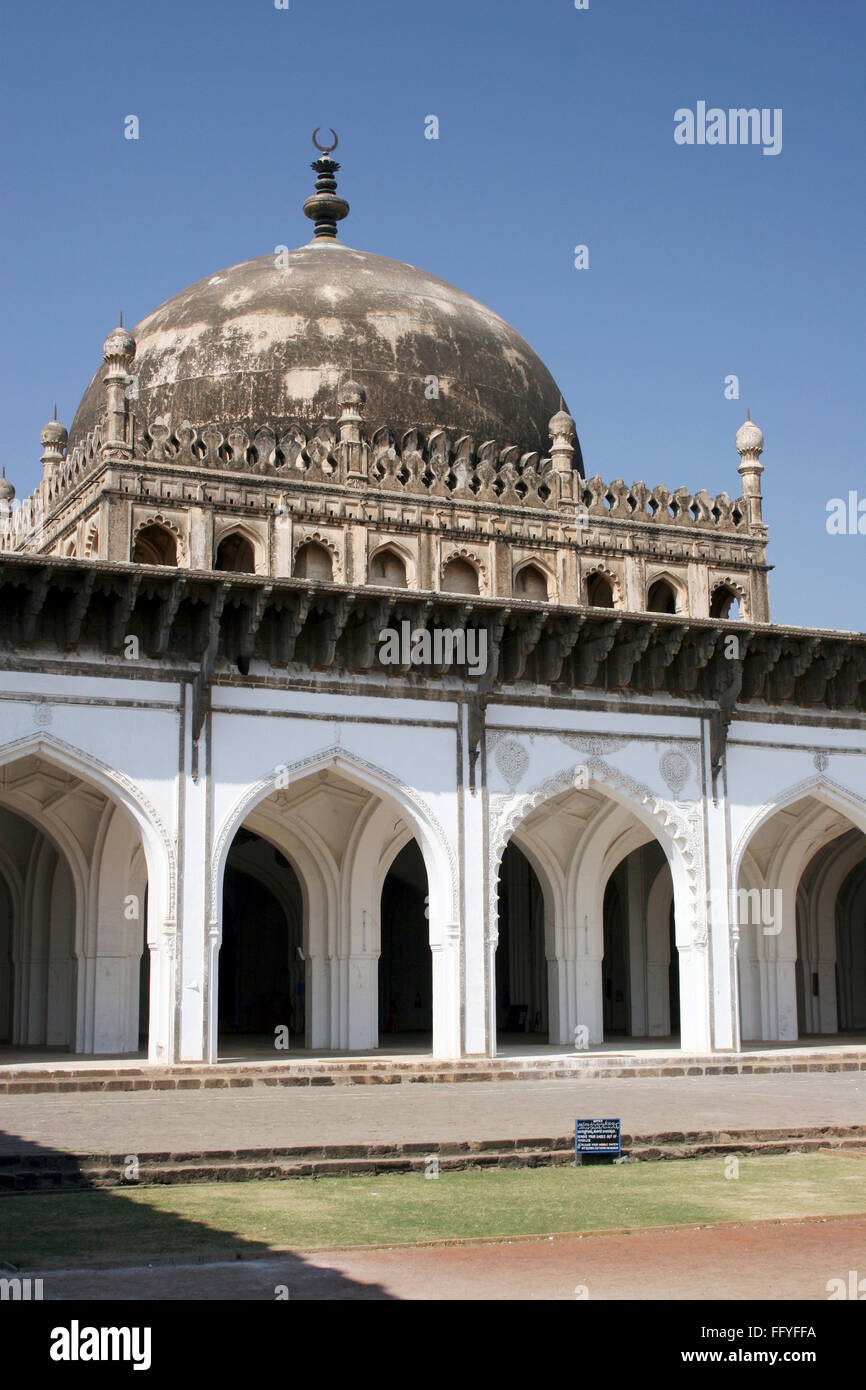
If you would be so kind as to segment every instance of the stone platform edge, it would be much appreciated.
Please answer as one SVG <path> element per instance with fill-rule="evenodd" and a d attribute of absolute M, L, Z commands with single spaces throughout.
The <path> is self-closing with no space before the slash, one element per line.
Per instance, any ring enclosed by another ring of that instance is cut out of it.
<path fill-rule="evenodd" d="M 245 1087 L 422 1084 L 450 1084 L 466 1082 L 732 1075 L 819 1072 L 866 1071 L 866 1047 L 850 1051 L 743 1055 L 720 1053 L 651 1062 L 639 1058 L 605 1057 L 597 1054 L 546 1059 L 463 1059 L 452 1062 L 428 1060 L 417 1062 L 324 1059 L 310 1062 L 180 1064 L 174 1067 L 150 1066 L 114 1068 L 0 1068 L 0 1095 L 61 1092 L 219 1089 Z"/>

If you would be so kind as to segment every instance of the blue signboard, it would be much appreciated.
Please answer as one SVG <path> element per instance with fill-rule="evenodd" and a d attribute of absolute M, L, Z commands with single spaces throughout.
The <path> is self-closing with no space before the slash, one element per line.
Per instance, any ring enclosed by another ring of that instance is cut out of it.
<path fill-rule="evenodd" d="M 577 1119 L 575 1123 L 575 1149 L 576 1157 L 586 1154 L 603 1154 L 619 1156 L 621 1152 L 620 1119 Z"/>

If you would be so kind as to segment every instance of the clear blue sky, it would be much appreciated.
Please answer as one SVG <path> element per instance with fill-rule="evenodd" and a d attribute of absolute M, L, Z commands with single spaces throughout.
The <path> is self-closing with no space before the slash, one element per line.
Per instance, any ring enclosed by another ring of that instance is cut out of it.
<path fill-rule="evenodd" d="M 0 88 L 5 136 L 2 163 L 3 461 L 21 496 L 39 480 L 39 432 L 55 401 L 68 427 L 120 306 L 129 326 L 188 284 L 229 264 L 309 240 L 300 205 L 312 188 L 310 131 L 316 124 L 339 130 L 340 187 L 353 208 L 342 233 L 349 244 L 412 263 L 455 283 L 512 322 L 550 366 L 577 421 L 588 473 L 738 495 L 734 434 L 748 407 L 765 432 L 765 513 L 771 532 L 773 618 L 786 623 L 862 629 L 866 536 L 826 534 L 826 501 L 854 490 L 866 500 L 864 457 L 864 66 L 866 5 L 856 0 L 592 0 L 586 12 L 563 0 L 297 0 L 284 12 L 268 0 L 150 0 L 145 4 L 42 2 L 6 6 Z M 697 103 L 783 109 L 782 152 L 766 157 L 760 147 L 675 145 L 674 111 Z M 139 116 L 140 140 L 123 139 L 124 116 Z M 573 268 L 576 244 L 590 246 L 590 269 Z M 725 400 L 724 377 L 739 375 L 740 400 Z M 439 141 L 423 138 L 428 114 L 440 117 Z"/>

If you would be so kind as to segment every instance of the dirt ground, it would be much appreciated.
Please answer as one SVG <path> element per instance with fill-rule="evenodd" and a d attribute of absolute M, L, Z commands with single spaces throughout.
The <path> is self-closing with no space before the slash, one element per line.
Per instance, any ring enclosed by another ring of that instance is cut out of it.
<path fill-rule="evenodd" d="M 291 1252 L 261 1261 L 79 1271 L 48 1271 L 44 1276 L 44 1299 L 141 1300 L 276 1300 L 521 1300 L 544 1301 L 622 1300 L 827 1300 L 829 1280 L 843 1279 L 847 1290 L 850 1271 L 859 1271 L 866 1298 L 866 1216 L 796 1222 L 736 1224 L 711 1227 L 643 1230 L 632 1233 L 437 1246 Z"/>

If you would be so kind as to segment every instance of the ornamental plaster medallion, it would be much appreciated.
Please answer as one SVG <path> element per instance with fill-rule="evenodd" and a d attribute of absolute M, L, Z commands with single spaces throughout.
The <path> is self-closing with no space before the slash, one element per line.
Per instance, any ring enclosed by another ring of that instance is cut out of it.
<path fill-rule="evenodd" d="M 40 702 L 35 705 L 33 713 L 34 724 L 40 727 L 46 727 L 52 724 L 53 720 L 53 711 L 49 705 Z"/>
<path fill-rule="evenodd" d="M 582 734 L 569 734 L 559 733 L 558 737 L 560 742 L 564 743 L 567 747 L 599 757 L 606 754 L 616 752 L 629 745 L 631 738 L 608 735 Z"/>
<path fill-rule="evenodd" d="M 516 788 L 528 769 L 529 763 L 529 755 L 516 739 L 505 739 L 497 744 L 494 756 L 495 763 L 505 781 L 513 791 Z"/>
<path fill-rule="evenodd" d="M 816 752 L 813 757 L 813 762 L 817 771 L 822 773 L 826 771 L 829 766 L 830 760 L 829 755 L 824 752 Z"/>
<path fill-rule="evenodd" d="M 660 759 L 659 766 L 662 777 L 668 787 L 677 799 L 691 774 L 691 766 L 689 760 L 682 752 L 675 750 L 668 750 Z"/>

